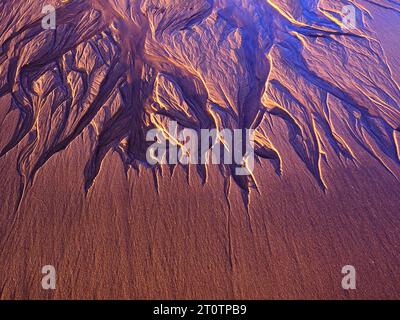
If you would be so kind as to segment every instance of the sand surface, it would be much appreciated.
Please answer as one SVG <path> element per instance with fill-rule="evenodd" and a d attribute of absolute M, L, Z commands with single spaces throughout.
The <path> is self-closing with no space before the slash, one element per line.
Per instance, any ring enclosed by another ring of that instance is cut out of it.
<path fill-rule="evenodd" d="M 349 31 L 342 26 L 340 11 L 347 1 L 235 0 L 134 0 L 58 1 L 5 0 L 0 3 L 0 299 L 327 299 L 400 298 L 400 88 L 400 3 L 390 0 L 350 1 L 357 9 L 357 28 Z M 256 129 L 256 165 L 253 177 L 234 176 L 235 165 L 149 166 L 146 162 L 146 131 L 156 128 L 165 129 L 170 120 L 178 121 L 180 128 Z M 52 3 L 57 10 L 57 30 L 42 30 L 42 5 Z M 43 291 L 41 267 L 52 264 L 57 270 L 57 290 Z M 357 271 L 357 290 L 342 290 L 342 266 L 353 265 Z"/>

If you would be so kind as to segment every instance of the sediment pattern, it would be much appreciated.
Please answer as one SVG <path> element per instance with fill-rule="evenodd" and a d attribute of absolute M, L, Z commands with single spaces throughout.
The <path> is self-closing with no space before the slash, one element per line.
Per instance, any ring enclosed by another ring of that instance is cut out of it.
<path fill-rule="evenodd" d="M 161 166 L 150 168 L 146 162 L 146 132 L 153 128 L 165 128 L 167 121 L 176 120 L 182 128 L 190 128 L 198 131 L 205 128 L 256 129 L 256 156 L 271 161 L 278 175 L 283 174 L 282 164 L 287 156 L 271 142 L 270 132 L 274 130 L 274 119 L 279 118 L 286 122 L 288 142 L 323 190 L 329 187 L 329 181 L 325 181 L 321 162 L 329 163 L 326 147 L 332 148 L 341 161 L 358 162 L 357 154 L 350 146 L 350 140 L 355 142 L 394 175 L 393 168 L 399 165 L 398 133 L 400 126 L 400 91 L 381 46 L 370 25 L 372 17 L 369 11 L 355 1 L 229 0 L 142 0 L 44 1 L 7 0 L 0 2 L 0 99 L 9 103 L 9 111 L 1 118 L 2 128 L 8 128 L 7 121 L 17 113 L 17 125 L 7 132 L 7 140 L 0 148 L 1 158 L 18 147 L 17 168 L 21 179 L 20 198 L 34 181 L 35 176 L 52 156 L 65 149 L 86 130 L 90 132 L 91 156 L 84 171 L 86 192 L 92 187 L 107 153 L 111 151 L 118 153 L 127 170 L 153 170 L 156 179 L 163 170 Z M 228 192 L 231 178 L 241 188 L 244 201 L 248 204 L 251 189 L 257 188 L 256 176 L 244 177 L 234 176 L 232 166 L 220 164 L 220 172 L 225 178 Z M 355 30 L 347 30 L 341 23 L 341 8 L 348 3 L 355 5 L 362 24 Z M 42 6 L 51 3 L 57 8 L 57 30 L 42 30 Z M 368 2 L 400 13 L 400 5 L 393 0 Z M 207 166 L 199 165 L 196 172 L 207 183 Z"/>

